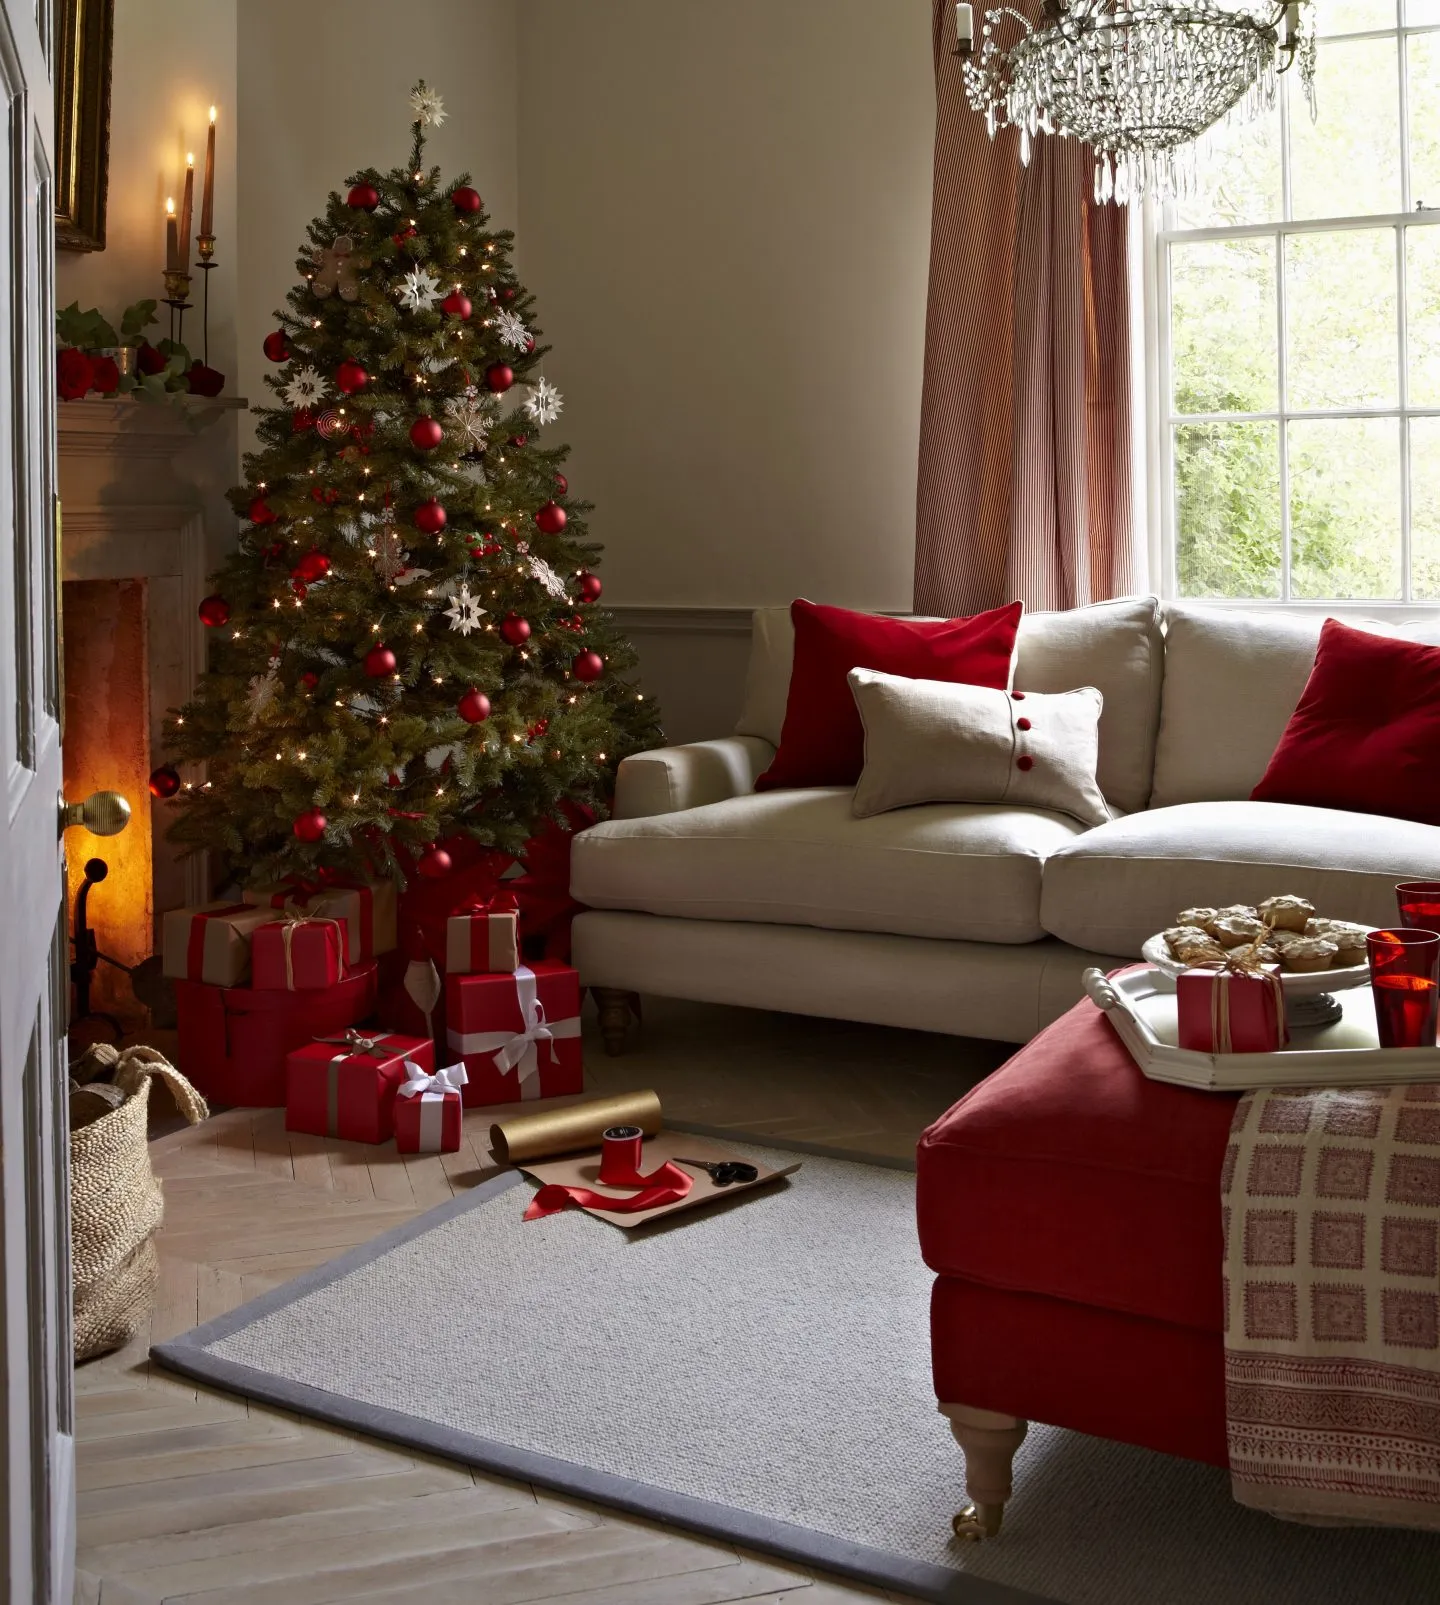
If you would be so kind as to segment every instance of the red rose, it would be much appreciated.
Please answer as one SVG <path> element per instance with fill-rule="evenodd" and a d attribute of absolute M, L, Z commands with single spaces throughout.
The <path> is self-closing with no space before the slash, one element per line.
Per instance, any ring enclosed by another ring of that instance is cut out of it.
<path fill-rule="evenodd" d="M 103 356 L 92 359 L 91 388 L 109 396 L 117 392 L 120 377 L 118 368 L 113 358 Z"/>
<path fill-rule="evenodd" d="M 146 341 L 138 347 L 136 353 L 136 365 L 139 372 L 147 376 L 157 374 L 163 371 L 167 363 L 166 357 L 155 347 Z"/>
<path fill-rule="evenodd" d="M 65 348 L 58 353 L 57 374 L 59 394 L 63 400 L 79 399 L 85 395 L 92 385 L 95 366 L 86 354 L 75 348 Z"/>
<path fill-rule="evenodd" d="M 190 393 L 212 398 L 222 391 L 225 380 L 224 375 L 216 370 L 196 361 L 187 374 Z"/>

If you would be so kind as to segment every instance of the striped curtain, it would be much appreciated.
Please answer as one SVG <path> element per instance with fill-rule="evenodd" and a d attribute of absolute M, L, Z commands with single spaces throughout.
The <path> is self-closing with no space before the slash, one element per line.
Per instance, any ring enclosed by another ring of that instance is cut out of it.
<path fill-rule="evenodd" d="M 1020 597 L 1031 608 L 1064 609 L 1146 588 L 1146 554 L 1132 527 L 1129 325 L 1125 211 L 1092 202 L 1093 164 L 1089 150 L 1074 140 L 1039 136 L 1028 168 L 1020 166 L 1016 134 L 1006 130 L 993 141 L 964 99 L 959 60 L 952 55 L 954 7 L 949 0 L 934 0 L 937 117 L 931 257 L 917 503 L 915 610 L 946 615 L 974 612 Z"/>

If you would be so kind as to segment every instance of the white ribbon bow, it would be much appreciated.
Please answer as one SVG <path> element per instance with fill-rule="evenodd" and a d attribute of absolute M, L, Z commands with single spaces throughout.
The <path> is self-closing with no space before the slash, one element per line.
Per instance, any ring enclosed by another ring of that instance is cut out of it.
<path fill-rule="evenodd" d="M 439 1152 L 442 1146 L 445 1097 L 452 1092 L 458 1094 L 468 1078 L 464 1063 L 457 1063 L 430 1075 L 411 1059 L 404 1060 L 406 1080 L 397 1091 L 400 1097 L 418 1097 L 420 1101 L 418 1143 L 420 1152 Z"/>
<path fill-rule="evenodd" d="M 522 1099 L 539 1097 L 539 1044 L 549 1043 L 552 1059 L 554 1039 L 580 1035 L 579 1016 L 554 1022 L 546 1021 L 544 1009 L 537 996 L 537 982 L 533 969 L 521 964 L 514 974 L 523 1029 L 518 1034 L 509 1031 L 464 1033 L 451 1029 L 448 1034 L 449 1049 L 466 1056 L 488 1053 L 502 1074 L 517 1071 Z"/>

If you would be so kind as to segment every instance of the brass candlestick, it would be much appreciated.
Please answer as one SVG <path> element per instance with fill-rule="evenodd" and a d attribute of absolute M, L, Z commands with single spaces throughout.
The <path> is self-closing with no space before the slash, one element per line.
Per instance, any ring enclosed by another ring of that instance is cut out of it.
<path fill-rule="evenodd" d="M 163 276 L 166 304 L 171 308 L 170 323 L 170 339 L 183 344 L 183 315 L 190 305 L 189 297 L 191 276 L 188 270 L 166 269 Z"/>
<path fill-rule="evenodd" d="M 208 368 L 208 297 L 209 275 L 216 265 L 213 260 L 215 241 L 215 235 L 202 233 L 196 236 L 199 259 L 198 265 L 204 274 L 202 304 L 202 362 Z"/>

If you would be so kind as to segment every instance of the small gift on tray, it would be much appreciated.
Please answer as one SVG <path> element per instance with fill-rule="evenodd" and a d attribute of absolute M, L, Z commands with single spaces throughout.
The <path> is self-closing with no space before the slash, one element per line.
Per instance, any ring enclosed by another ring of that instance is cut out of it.
<path fill-rule="evenodd" d="M 445 982 L 447 1038 L 451 1052 L 462 1057 L 468 1076 L 463 1099 L 467 1107 L 577 1093 L 583 1090 L 583 1067 L 580 1034 L 580 995 L 578 971 L 557 961 L 538 961 L 532 966 L 521 965 L 510 975 L 450 975 Z"/>
<path fill-rule="evenodd" d="M 345 933 L 345 961 L 355 967 L 394 949 L 397 944 L 397 890 L 393 881 L 358 879 L 332 880 L 317 884 L 291 881 L 247 890 L 242 894 L 245 902 L 275 910 L 294 908 L 310 916 L 339 921 Z"/>
<path fill-rule="evenodd" d="M 1289 1043 L 1283 985 L 1276 965 L 1262 963 L 1251 948 L 1236 949 L 1227 958 L 1188 968 L 1176 977 L 1179 1048 L 1213 1054 L 1274 1053 Z"/>
<path fill-rule="evenodd" d="M 422 1076 L 433 1072 L 433 1045 L 430 1041 L 391 1033 L 370 1034 L 352 1028 L 311 1042 L 290 1052 L 286 1061 L 286 1130 L 369 1143 L 385 1143 L 394 1133 L 394 1101 L 412 1063 Z"/>
<path fill-rule="evenodd" d="M 474 899 L 447 918 L 445 972 L 450 975 L 473 974 L 512 974 L 520 965 L 518 904 L 512 893 L 499 890 L 487 900 Z"/>
<path fill-rule="evenodd" d="M 171 910 L 162 917 L 162 972 L 167 977 L 228 987 L 242 983 L 251 971 L 253 933 L 275 917 L 269 909 L 220 901 L 197 908 Z"/>
<path fill-rule="evenodd" d="M 336 984 L 345 977 L 346 927 L 337 919 L 305 915 L 291 908 L 278 920 L 273 919 L 255 929 L 251 949 L 251 984 L 255 989 L 296 991 L 316 989 Z"/>
<path fill-rule="evenodd" d="M 458 1063 L 430 1075 L 412 1060 L 406 1060 L 405 1076 L 394 1105 L 394 1128 L 397 1151 L 406 1153 L 454 1152 L 460 1148 L 462 1132 L 462 1086 L 468 1081 L 464 1063 Z"/>

